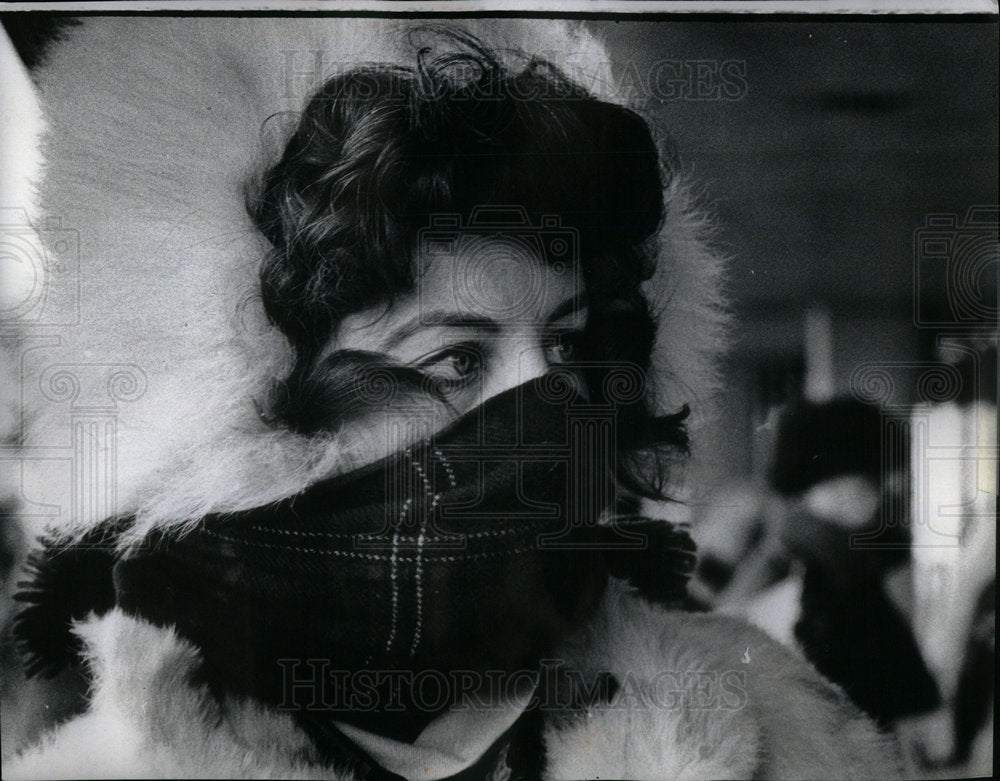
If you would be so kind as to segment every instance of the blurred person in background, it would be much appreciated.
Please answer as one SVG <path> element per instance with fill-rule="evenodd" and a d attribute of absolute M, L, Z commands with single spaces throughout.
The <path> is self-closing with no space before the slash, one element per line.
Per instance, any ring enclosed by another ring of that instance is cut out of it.
<path fill-rule="evenodd" d="M 923 660 L 906 613 L 908 609 L 910 533 L 900 503 L 905 497 L 906 455 L 886 469 L 882 462 L 888 450 L 885 437 L 890 428 L 878 407 L 853 399 L 844 398 L 822 403 L 803 403 L 787 411 L 780 423 L 771 483 L 790 502 L 780 525 L 780 540 L 790 558 L 803 566 L 800 611 L 794 625 L 794 638 L 804 654 L 819 670 L 844 687 L 850 697 L 885 727 L 901 718 L 932 710 L 940 703 L 936 685 Z"/>
<path fill-rule="evenodd" d="M 768 482 L 739 481 L 718 491 L 692 529 L 700 554 L 691 591 L 705 607 L 746 618 L 810 660 L 883 725 L 897 732 L 906 747 L 910 773 L 932 778 L 942 770 L 980 775 L 991 768 L 995 647 L 995 472 L 988 467 L 996 458 L 996 345 L 974 340 L 941 359 L 961 376 L 957 398 L 916 409 L 913 414 L 932 427 L 937 443 L 973 444 L 985 458 L 945 459 L 931 475 L 919 467 L 929 454 L 915 451 L 911 431 L 873 405 L 846 397 L 823 403 L 800 402 L 783 412 Z M 918 565 L 929 556 L 934 583 L 920 582 L 929 572 Z M 955 539 L 938 537 L 949 523 L 957 529 Z M 928 521 L 927 513 L 940 511 L 947 515 Z M 953 469 L 960 469 L 964 476 L 955 483 Z"/>
<path fill-rule="evenodd" d="M 820 403 L 800 402 L 786 409 L 779 423 L 773 462 L 767 484 L 743 483 L 720 494 L 693 533 L 700 550 L 693 592 L 722 613 L 742 616 L 803 655 L 847 691 L 854 701 L 885 727 L 904 717 L 933 710 L 940 702 L 935 682 L 925 665 L 911 627 L 912 595 L 909 536 L 905 513 L 907 459 L 904 451 L 890 469 L 883 466 L 885 421 L 878 407 L 845 398 Z"/>

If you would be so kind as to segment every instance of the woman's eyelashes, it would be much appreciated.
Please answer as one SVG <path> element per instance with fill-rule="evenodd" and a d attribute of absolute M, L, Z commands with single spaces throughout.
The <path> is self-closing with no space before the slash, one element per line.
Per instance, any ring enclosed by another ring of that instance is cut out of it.
<path fill-rule="evenodd" d="M 555 332 L 547 337 L 545 347 L 546 362 L 551 366 L 564 364 L 581 359 L 581 346 L 583 338 L 583 330 Z"/>
<path fill-rule="evenodd" d="M 495 341 L 484 343 L 470 341 L 453 344 L 427 354 L 413 361 L 411 365 L 430 379 L 440 392 L 453 393 L 464 389 L 478 382 L 484 382 L 492 366 L 499 363 L 497 352 L 503 347 L 502 342 Z M 515 350 L 542 349 L 547 366 L 560 366 L 580 359 L 583 332 L 575 330 L 554 332 L 544 336 L 536 346 L 518 345 L 510 347 Z M 514 366 L 515 362 L 511 361 L 505 365 Z"/>
<path fill-rule="evenodd" d="M 431 380 L 441 392 L 452 392 L 465 388 L 484 375 L 486 361 L 483 346 L 475 343 L 466 342 L 448 346 L 419 359 L 414 363 L 415 367 Z"/>

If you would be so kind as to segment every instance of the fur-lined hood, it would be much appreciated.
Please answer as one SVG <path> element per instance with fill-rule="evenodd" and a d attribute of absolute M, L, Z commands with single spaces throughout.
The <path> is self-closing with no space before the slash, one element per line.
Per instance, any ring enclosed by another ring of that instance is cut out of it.
<path fill-rule="evenodd" d="M 245 213 L 244 189 L 277 156 L 309 93 L 333 73 L 366 61 L 413 62 L 412 22 L 371 19 L 160 18 L 89 18 L 66 31 L 35 75 L 46 127 L 41 141 L 45 162 L 36 219 L 48 254 L 45 306 L 40 318 L 23 320 L 20 382 L 24 403 L 24 453 L 58 456 L 25 462 L 31 501 L 46 504 L 47 513 L 25 513 L 25 523 L 79 533 L 113 512 L 137 513 L 133 542 L 155 527 L 189 523 L 209 512 L 250 508 L 296 492 L 317 479 L 371 458 L 354 435 L 319 442 L 269 427 L 257 410 L 274 379 L 286 375 L 291 353 L 283 336 L 267 322 L 259 297 L 257 272 L 267 244 Z M 663 410 L 690 403 L 697 421 L 711 393 L 723 319 L 719 291 L 722 260 L 707 245 L 707 223 L 692 207 L 684 182 L 675 177 L 669 192 L 658 272 L 647 288 L 660 328 L 650 380 Z M 544 55 L 603 98 L 615 99 L 607 55 L 601 43 L 579 22 L 512 19 L 456 22 L 498 50 Z M 50 337 L 40 344 L 29 341 L 35 332 Z"/>

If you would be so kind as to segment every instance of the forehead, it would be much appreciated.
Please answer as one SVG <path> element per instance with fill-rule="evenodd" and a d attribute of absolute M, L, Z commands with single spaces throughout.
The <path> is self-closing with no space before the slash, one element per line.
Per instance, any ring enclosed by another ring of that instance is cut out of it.
<path fill-rule="evenodd" d="M 405 324 L 410 329 L 432 328 L 450 315 L 491 322 L 505 332 L 539 326 L 569 303 L 571 310 L 579 311 L 586 297 L 579 265 L 571 252 L 565 252 L 565 259 L 545 255 L 546 248 L 521 236 L 461 233 L 446 245 L 421 249 L 415 259 L 415 284 L 411 291 L 394 299 L 389 310 L 380 305 L 345 317 L 327 350 L 343 348 L 381 350 L 387 336 Z"/>
<path fill-rule="evenodd" d="M 529 232 L 457 233 L 447 242 L 424 242 L 416 258 L 416 284 L 410 303 L 423 311 L 446 310 L 475 315 L 509 324 L 525 321 L 530 323 L 544 317 L 568 298 L 583 295 L 580 270 L 570 241 Z"/>

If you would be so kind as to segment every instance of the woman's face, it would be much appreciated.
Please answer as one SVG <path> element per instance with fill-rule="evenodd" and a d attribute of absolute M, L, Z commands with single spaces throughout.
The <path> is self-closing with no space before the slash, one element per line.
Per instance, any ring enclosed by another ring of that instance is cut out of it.
<path fill-rule="evenodd" d="M 577 359 L 587 316 L 586 297 L 579 268 L 574 264 L 546 264 L 523 243 L 502 237 L 464 234 L 453 251 L 419 255 L 416 260 L 419 271 L 414 291 L 397 298 L 388 310 L 381 307 L 347 316 L 324 354 L 346 349 L 376 352 L 431 376 L 455 412 L 461 413 L 506 390 L 548 372 L 552 368 Z"/>

